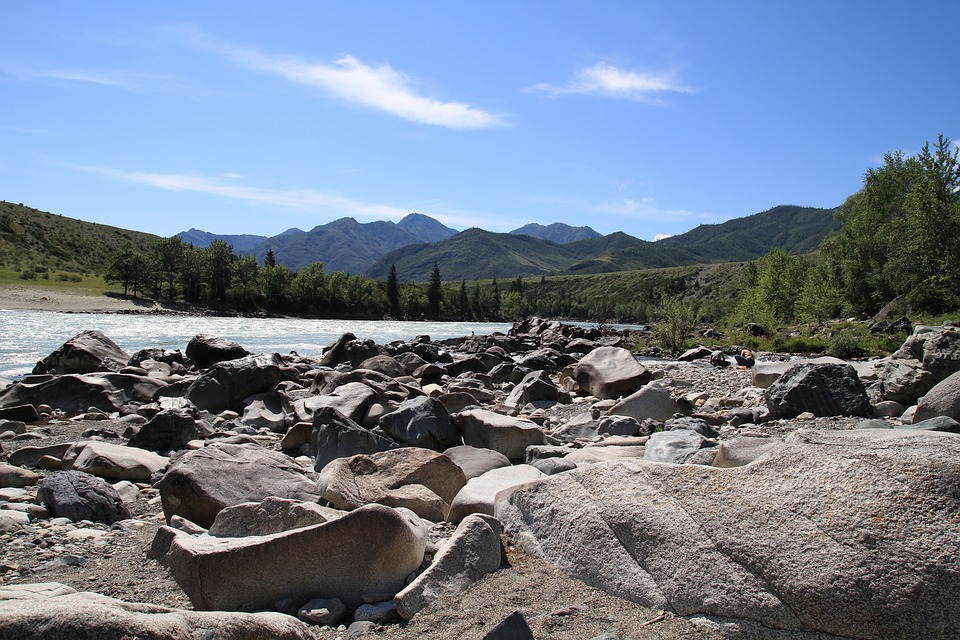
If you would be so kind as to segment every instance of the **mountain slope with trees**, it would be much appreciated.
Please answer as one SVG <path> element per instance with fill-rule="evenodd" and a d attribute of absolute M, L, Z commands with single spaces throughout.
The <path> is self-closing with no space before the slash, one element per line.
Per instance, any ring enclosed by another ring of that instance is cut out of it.
<path fill-rule="evenodd" d="M 549 225 L 544 225 L 536 223 L 531 223 L 510 232 L 515 235 L 528 235 L 560 244 L 564 244 L 601 237 L 601 234 L 588 226 L 575 227 L 562 223 L 553 223 Z"/>

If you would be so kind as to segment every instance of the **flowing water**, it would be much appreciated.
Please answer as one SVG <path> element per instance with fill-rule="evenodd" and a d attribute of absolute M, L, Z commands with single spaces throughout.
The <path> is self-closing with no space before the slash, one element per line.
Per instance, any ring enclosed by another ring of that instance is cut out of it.
<path fill-rule="evenodd" d="M 253 353 L 288 353 L 293 350 L 302 355 L 315 356 L 346 332 L 351 332 L 361 339 L 374 339 L 379 345 L 398 340 L 409 340 L 419 335 L 428 335 L 434 340 L 478 334 L 490 334 L 497 331 L 506 332 L 511 325 L 502 323 L 376 321 L 145 315 L 0 310 L 0 378 L 10 378 L 29 373 L 35 364 L 79 332 L 90 329 L 100 330 L 130 354 L 147 347 L 184 350 L 191 337 L 201 333 L 210 334 L 233 340 Z"/>

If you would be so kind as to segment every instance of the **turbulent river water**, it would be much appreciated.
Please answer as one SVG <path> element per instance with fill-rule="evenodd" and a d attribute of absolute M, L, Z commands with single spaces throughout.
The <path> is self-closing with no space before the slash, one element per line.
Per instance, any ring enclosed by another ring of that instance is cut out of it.
<path fill-rule="evenodd" d="M 143 348 L 156 347 L 171 349 L 184 349 L 191 338 L 198 333 L 212 334 L 235 341 L 254 353 L 288 353 L 293 350 L 302 355 L 318 355 L 344 332 L 351 332 L 361 339 L 372 339 L 381 345 L 396 340 L 408 340 L 423 334 L 438 339 L 507 331 L 511 325 L 502 323 L 323 320 L 305 319 L 106 314 L 0 310 L 0 378 L 10 378 L 29 373 L 37 362 L 79 332 L 89 329 L 98 329 L 131 354 Z"/>

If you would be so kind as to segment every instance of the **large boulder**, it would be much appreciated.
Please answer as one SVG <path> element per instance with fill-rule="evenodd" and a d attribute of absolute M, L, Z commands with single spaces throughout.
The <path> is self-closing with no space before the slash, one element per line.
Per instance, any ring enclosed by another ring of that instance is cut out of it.
<path fill-rule="evenodd" d="M 407 620 L 439 597 L 457 595 L 487 574 L 498 570 L 501 565 L 502 550 L 500 541 L 501 525 L 493 518 L 473 514 L 464 519 L 427 569 L 410 584 L 395 596 L 396 609 L 400 616 Z"/>
<path fill-rule="evenodd" d="M 501 453 L 511 460 L 524 460 L 527 446 L 547 443 L 545 435 L 537 424 L 524 418 L 516 418 L 482 409 L 469 409 L 456 414 L 456 421 L 463 435 L 463 442 L 468 445 L 481 448 L 492 449 Z"/>
<path fill-rule="evenodd" d="M 186 356 L 193 361 L 198 369 L 205 369 L 216 363 L 240 359 L 251 354 L 239 344 L 224 338 L 203 334 L 199 334 L 190 340 L 186 348 Z"/>
<path fill-rule="evenodd" d="M 459 445 L 462 440 L 460 433 L 452 422 L 448 411 L 441 401 L 425 396 L 419 396 L 405 401 L 396 410 L 381 417 L 379 421 L 379 428 L 396 440 L 409 446 L 425 448 L 441 451 L 447 448 Z"/>
<path fill-rule="evenodd" d="M 515 406 L 538 402 L 571 404 L 570 394 L 553 383 L 550 377 L 545 371 L 535 370 L 527 374 L 511 391 L 506 399 L 505 404 Z"/>
<path fill-rule="evenodd" d="M 209 535 L 219 537 L 239 537 L 268 535 L 323 523 L 340 517 L 346 513 L 314 503 L 268 496 L 263 501 L 243 503 L 226 507 L 219 512 L 208 531 Z"/>
<path fill-rule="evenodd" d="M 917 406 L 913 422 L 919 422 L 941 416 L 945 416 L 960 421 L 960 371 L 951 375 L 932 388 L 920 401 Z"/>
<path fill-rule="evenodd" d="M 199 439 L 205 435 L 201 431 L 191 411 L 183 410 L 166 409 L 158 412 L 131 437 L 128 443 L 130 447 L 135 447 L 151 451 L 166 452 L 184 449 L 190 441 Z"/>
<path fill-rule="evenodd" d="M 588 393 L 602 399 L 615 399 L 632 393 L 652 378 L 648 370 L 638 363 L 630 351 L 617 347 L 598 347 L 583 357 L 573 369 L 572 375 L 579 387 Z"/>
<path fill-rule="evenodd" d="M 500 452 L 489 449 L 475 447 L 468 445 L 461 445 L 447 449 L 443 453 L 462 469 L 467 480 L 481 475 L 492 469 L 511 466 L 510 460 Z"/>
<path fill-rule="evenodd" d="M 292 405 L 286 394 L 276 391 L 253 395 L 245 400 L 246 404 L 241 419 L 241 423 L 254 428 L 265 427 L 274 432 L 283 433 L 294 422 L 294 413 Z"/>
<path fill-rule="evenodd" d="M 131 357 L 112 340 L 98 330 L 88 330 L 79 333 L 38 363 L 33 370 L 33 374 L 81 374 L 99 371 L 117 371 L 125 365 Z"/>
<path fill-rule="evenodd" d="M 612 416 L 617 415 L 631 417 L 640 422 L 650 419 L 660 422 L 664 422 L 673 417 L 675 413 L 679 412 L 679 408 L 668 389 L 658 381 L 654 381 L 645 385 L 635 392 L 619 400 L 614 406 L 607 410 L 606 414 Z"/>
<path fill-rule="evenodd" d="M 897 401 L 909 406 L 916 403 L 917 399 L 923 396 L 938 383 L 960 370 L 960 330 L 956 327 L 939 327 L 918 325 L 900 348 L 889 357 L 879 376 L 880 391 L 882 399 Z"/>
<path fill-rule="evenodd" d="M 495 512 L 495 502 L 497 494 L 501 491 L 542 478 L 546 475 L 534 466 L 526 464 L 520 464 L 491 470 L 478 477 L 470 479 L 466 484 L 456 495 L 452 502 L 448 518 L 452 522 L 459 522 L 471 514 L 482 514 L 493 516 Z"/>
<path fill-rule="evenodd" d="M 394 507 L 406 507 L 426 519 L 437 523 L 446 519 L 450 504 L 466 482 L 463 471 L 446 456 L 431 450 L 413 447 L 405 447 L 368 455 L 360 455 L 334 460 L 324 467 L 317 481 L 322 497 L 338 509 L 351 510 L 367 504 L 376 503 Z"/>
<path fill-rule="evenodd" d="M 854 368 L 847 364 L 795 364 L 765 391 L 766 403 L 772 418 L 792 418 L 804 412 L 809 412 L 819 417 L 836 416 L 869 416 L 870 403 L 865 389 Z"/>
<path fill-rule="evenodd" d="M 519 488 L 497 499 L 497 516 L 510 534 L 528 550 L 593 586 L 643 605 L 671 610 L 680 615 L 704 615 L 753 621 L 772 629 L 813 631 L 855 638 L 949 637 L 960 626 L 960 564 L 955 533 L 960 525 L 960 438 L 956 434 L 871 429 L 848 431 L 797 431 L 782 445 L 745 466 L 723 469 L 693 465 L 666 465 L 641 461 L 604 464 L 570 471 Z"/>
<path fill-rule="evenodd" d="M 367 384 L 358 381 L 344 383 L 332 390 L 321 395 L 311 396 L 294 403 L 295 416 L 298 421 L 309 421 L 319 411 L 323 408 L 332 408 L 344 416 L 357 423 L 363 423 L 369 409 L 374 403 L 379 401 L 380 397 L 376 390 Z"/>
<path fill-rule="evenodd" d="M 384 434 L 369 430 L 344 416 L 331 407 L 323 407 L 313 414 L 311 432 L 309 438 L 311 452 L 315 459 L 315 470 L 320 471 L 333 460 L 360 454 L 372 454 L 400 447 L 401 445 Z"/>
<path fill-rule="evenodd" d="M 252 356 L 243 358 L 219 362 L 211 366 L 194 381 L 187 390 L 184 397 L 191 402 L 199 409 L 215 413 L 219 413 L 225 410 L 242 411 L 245 399 L 254 395 L 273 391 L 282 378 L 279 363 L 273 358 L 268 359 Z"/>
<path fill-rule="evenodd" d="M 682 464 L 688 461 L 698 451 L 704 446 L 705 439 L 701 434 L 689 429 L 678 429 L 653 433 L 646 444 L 643 456 L 644 460 L 675 464 Z"/>
<path fill-rule="evenodd" d="M 70 374 L 47 377 L 42 375 L 13 384 L 0 391 L 0 407 L 6 407 L 30 404 L 35 406 L 45 404 L 68 413 L 82 412 L 92 407 L 107 412 L 116 412 L 129 403 L 150 403 L 157 392 L 167 386 L 165 382 L 154 378 L 138 375 L 115 373 L 93 373 L 84 375 Z"/>
<path fill-rule="evenodd" d="M 377 505 L 367 505 L 330 522 L 270 535 L 235 538 L 220 538 L 204 535 L 195 537 L 169 527 L 162 527 L 155 538 L 150 555 L 164 564 L 198 610 L 250 610 L 271 609 L 280 599 L 321 594 L 325 597 L 335 597 L 354 608 L 371 596 L 380 600 L 391 598 L 405 586 L 405 579 L 422 564 L 428 534 L 419 518 L 410 512 Z"/>
<path fill-rule="evenodd" d="M 164 475 L 156 485 L 159 490 L 163 512 L 168 521 L 175 514 L 206 528 L 211 526 L 218 512 L 225 507 L 251 501 L 259 501 L 271 496 L 316 502 L 319 498 L 315 482 L 308 477 L 303 469 L 284 454 L 252 445 L 214 444 L 201 449 L 182 453 L 175 457 Z"/>
<path fill-rule="evenodd" d="M 80 638 L 95 638 L 99 640 L 126 640 L 130 638 L 162 638 L 184 640 L 199 638 L 228 638 L 232 640 L 260 640 L 267 637 L 276 640 L 312 640 L 314 636 L 307 625 L 292 617 L 277 613 L 246 613 L 215 611 L 197 611 L 174 609 L 149 604 L 126 602 L 93 592 L 79 592 L 58 583 L 0 586 L 0 637 L 21 640 L 76 640 Z"/>
<path fill-rule="evenodd" d="M 103 479 L 80 471 L 70 470 L 55 473 L 43 480 L 38 491 L 37 498 L 54 517 L 64 517 L 74 521 L 88 520 L 110 524 L 130 517 L 117 491 Z"/>
<path fill-rule="evenodd" d="M 148 482 L 153 474 L 164 469 L 170 460 L 153 452 L 135 447 L 125 446 L 99 441 L 91 440 L 78 442 L 72 445 L 62 456 L 63 469 L 80 471 L 112 481 L 128 480 L 134 482 Z"/>

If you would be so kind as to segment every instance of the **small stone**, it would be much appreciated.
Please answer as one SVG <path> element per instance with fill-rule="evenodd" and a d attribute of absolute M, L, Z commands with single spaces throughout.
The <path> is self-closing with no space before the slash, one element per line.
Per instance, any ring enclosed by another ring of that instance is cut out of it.
<path fill-rule="evenodd" d="M 356 609 L 354 617 L 356 621 L 366 621 L 378 624 L 385 624 L 397 616 L 397 610 L 394 600 L 370 604 L 363 604 Z"/>
<path fill-rule="evenodd" d="M 299 619 L 310 624 L 335 626 L 342 620 L 346 613 L 347 609 L 343 602 L 335 598 L 330 599 L 314 599 L 304 604 L 298 611 L 297 616 Z"/>

